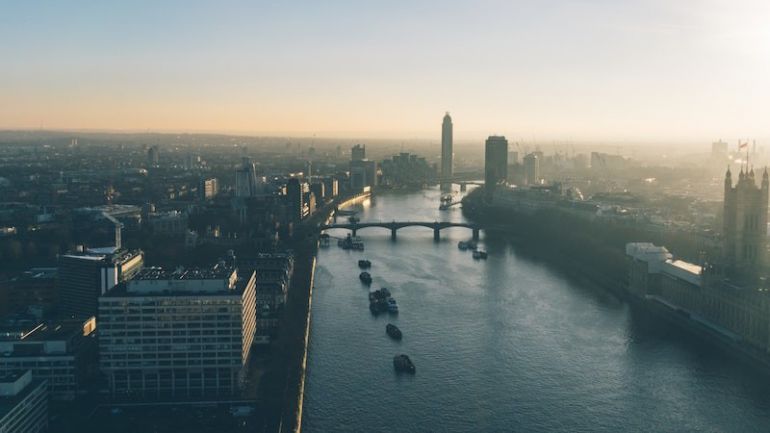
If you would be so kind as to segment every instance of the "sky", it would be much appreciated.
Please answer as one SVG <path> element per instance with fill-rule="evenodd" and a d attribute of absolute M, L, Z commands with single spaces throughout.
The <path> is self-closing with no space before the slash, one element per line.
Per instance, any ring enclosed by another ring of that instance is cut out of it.
<path fill-rule="evenodd" d="M 513 139 L 538 140 L 713 141 L 717 139 L 770 138 L 770 5 L 766 0 L 633 0 L 317 1 L 133 1 L 129 2 L 6 0 L 0 9 L 0 129 L 83 129 L 170 132 L 211 132 L 330 137 L 439 138 L 443 113 L 450 111 L 458 139 L 480 140 L 491 134 L 504 134 Z"/>

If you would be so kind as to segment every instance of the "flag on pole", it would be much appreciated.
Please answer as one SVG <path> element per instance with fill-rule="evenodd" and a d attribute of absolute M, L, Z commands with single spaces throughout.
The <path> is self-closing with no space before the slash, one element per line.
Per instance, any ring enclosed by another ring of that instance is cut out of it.
<path fill-rule="evenodd" d="M 747 142 L 741 143 L 739 141 L 739 150 L 745 148 L 749 147 L 748 146 L 748 140 Z"/>

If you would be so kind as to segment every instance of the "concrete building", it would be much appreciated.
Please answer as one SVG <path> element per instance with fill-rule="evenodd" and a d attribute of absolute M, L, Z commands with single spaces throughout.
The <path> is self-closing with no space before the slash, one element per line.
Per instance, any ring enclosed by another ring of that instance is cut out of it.
<path fill-rule="evenodd" d="M 294 222 L 298 222 L 302 220 L 304 215 L 304 199 L 303 186 L 298 178 L 292 178 L 287 181 L 286 192 L 287 207 L 289 220 Z"/>
<path fill-rule="evenodd" d="M 235 180 L 235 197 L 253 197 L 259 195 L 261 192 L 260 182 L 256 174 L 256 167 L 252 161 L 248 158 L 243 158 L 241 165 L 236 171 Z"/>
<path fill-rule="evenodd" d="M 61 315 L 67 318 L 85 319 L 97 315 L 98 309 L 98 298 L 120 282 L 129 279 L 141 269 L 143 264 L 143 254 L 140 250 L 131 251 L 108 248 L 104 249 L 88 250 L 84 252 L 59 256 L 58 263 L 58 279 Z"/>
<path fill-rule="evenodd" d="M 33 379 L 29 371 L 5 373 L 0 377 L 0 433 L 37 433 L 46 431 L 48 427 L 48 397 L 46 381 Z"/>
<path fill-rule="evenodd" d="M 256 287 L 257 330 L 255 338 L 255 344 L 264 344 L 269 343 L 271 335 L 277 330 L 281 312 L 286 302 L 289 286 L 294 268 L 294 259 L 292 254 L 286 253 L 261 253 L 253 257 L 239 260 L 239 268 L 249 271 L 255 271 L 258 276 Z"/>
<path fill-rule="evenodd" d="M 72 320 L 48 323 L 35 321 L 24 323 L 20 321 L 3 324 L 0 328 L 0 374 L 22 370 L 30 370 L 34 379 L 47 380 L 51 398 L 62 400 L 74 400 L 77 395 L 85 393 L 89 384 L 96 375 L 97 350 L 95 337 L 96 321 L 93 317 L 84 321 Z"/>
<path fill-rule="evenodd" d="M 436 172 L 426 159 L 417 155 L 404 152 L 402 152 L 387 159 L 383 160 L 380 164 L 382 175 L 381 183 L 387 185 L 399 187 L 402 186 L 415 186 L 419 187 L 426 184 L 436 178 Z"/>
<path fill-rule="evenodd" d="M 253 271 L 240 276 L 234 266 L 221 263 L 211 268 L 183 270 L 171 272 L 156 268 L 146 269 L 131 280 L 115 287 L 99 299 L 100 326 L 99 341 L 101 370 L 107 378 L 111 394 L 115 397 L 133 397 L 159 399 L 207 399 L 237 395 L 245 384 L 245 377 L 256 325 L 255 285 L 257 276 Z"/>
<path fill-rule="evenodd" d="M 758 276 L 761 267 L 765 266 L 765 259 L 767 244 L 768 202 L 768 192 L 770 188 L 767 169 L 763 174 L 761 186 L 757 186 L 753 169 L 745 171 L 741 168 L 738 181 L 734 186 L 729 168 L 727 169 L 724 182 L 724 205 L 723 222 L 724 258 L 727 274 L 731 276 L 750 279 Z"/>
<path fill-rule="evenodd" d="M 147 166 L 150 168 L 157 168 L 159 165 L 159 148 L 157 145 L 149 148 L 147 152 Z"/>
<path fill-rule="evenodd" d="M 631 166 L 631 161 L 620 155 L 615 155 L 597 152 L 592 152 L 590 156 L 591 170 L 602 172 L 623 170 L 630 166 Z"/>
<path fill-rule="evenodd" d="M 321 204 L 327 199 L 325 190 L 325 186 L 323 182 L 319 180 L 320 181 L 314 181 L 310 186 L 310 192 L 314 194 L 315 197 L 318 204 Z"/>
<path fill-rule="evenodd" d="M 716 162 L 727 162 L 728 152 L 728 143 L 721 140 L 712 143 L 711 153 L 712 159 Z"/>
<path fill-rule="evenodd" d="M 202 200 L 210 200 L 214 198 L 218 195 L 219 190 L 218 179 L 216 178 L 210 178 L 201 180 L 200 191 L 200 196 Z"/>
<path fill-rule="evenodd" d="M 188 228 L 188 218 L 187 214 L 176 210 L 171 211 L 151 213 L 148 217 L 148 223 L 154 233 L 168 235 L 176 236 L 185 234 Z"/>
<path fill-rule="evenodd" d="M 0 291 L 6 293 L 0 294 L 0 298 L 6 300 L 0 308 L 10 312 L 19 312 L 31 306 L 35 306 L 40 308 L 46 313 L 53 311 L 58 304 L 58 292 L 56 283 L 58 270 L 57 268 L 32 268 L 2 285 L 0 285 Z"/>
<path fill-rule="evenodd" d="M 358 161 L 362 161 L 366 159 L 366 150 L 365 145 L 357 144 L 352 147 L 351 152 L 351 161 L 354 162 Z"/>
<path fill-rule="evenodd" d="M 441 156 L 441 179 L 451 179 L 453 175 L 453 125 L 451 117 L 447 111 L 442 121 Z M 451 191 L 451 182 L 444 182 L 441 186 L 442 191 Z"/>
<path fill-rule="evenodd" d="M 368 187 L 376 186 L 376 165 L 375 161 L 363 160 L 351 161 L 350 170 L 350 184 L 351 190 L 358 192 L 362 191 Z"/>
<path fill-rule="evenodd" d="M 324 197 L 329 199 L 333 199 L 339 195 L 339 180 L 331 176 L 323 177 L 324 191 Z"/>
<path fill-rule="evenodd" d="M 508 142 L 504 136 L 489 136 L 485 144 L 485 191 L 488 199 L 492 198 L 495 190 L 499 185 L 503 185 L 507 183 L 507 170 L 508 164 L 507 160 L 508 154 Z"/>
<path fill-rule="evenodd" d="M 540 160 L 539 156 L 535 153 L 531 153 L 526 155 L 523 159 L 524 177 L 524 183 L 527 185 L 536 185 L 540 183 L 541 176 L 540 171 Z"/>

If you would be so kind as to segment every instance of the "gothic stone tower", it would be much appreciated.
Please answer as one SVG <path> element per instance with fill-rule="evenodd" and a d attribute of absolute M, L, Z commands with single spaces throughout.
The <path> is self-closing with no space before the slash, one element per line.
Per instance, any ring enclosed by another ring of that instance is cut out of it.
<path fill-rule="evenodd" d="M 725 263 L 728 275 L 740 278 L 751 278 L 757 276 L 761 268 L 765 263 L 765 253 L 767 241 L 768 201 L 768 192 L 770 184 L 766 168 L 759 188 L 756 183 L 753 169 L 745 171 L 742 167 L 740 172 L 738 182 L 733 186 L 729 167 L 725 177 L 724 189 L 723 247 Z"/>

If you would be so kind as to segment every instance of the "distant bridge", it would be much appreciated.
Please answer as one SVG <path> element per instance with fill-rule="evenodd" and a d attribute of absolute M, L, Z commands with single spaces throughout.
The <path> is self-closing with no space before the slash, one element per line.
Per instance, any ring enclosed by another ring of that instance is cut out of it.
<path fill-rule="evenodd" d="M 479 239 L 480 229 L 478 225 L 469 223 L 440 222 L 438 221 L 431 222 L 423 221 L 393 221 L 391 222 L 359 222 L 335 224 L 326 224 L 318 226 L 320 230 L 335 229 L 346 229 L 351 231 L 353 236 L 357 235 L 358 230 L 374 227 L 384 228 L 391 231 L 391 239 L 395 241 L 397 231 L 405 227 L 418 226 L 432 229 L 434 233 L 434 240 L 438 241 L 440 238 L 440 231 L 445 228 L 458 227 L 468 228 L 472 230 L 472 236 L 475 241 Z"/>
<path fill-rule="evenodd" d="M 439 178 L 435 180 L 443 189 L 445 185 L 459 184 L 462 192 L 467 191 L 467 185 L 473 185 L 484 186 L 484 180 L 477 180 L 477 176 L 470 177 L 466 176 L 454 176 L 450 178 Z"/>
<path fill-rule="evenodd" d="M 451 183 L 451 184 L 470 185 L 484 185 L 484 181 L 476 179 L 467 179 L 460 177 L 455 177 L 451 178 L 439 178 L 435 181 L 440 184 Z"/>

